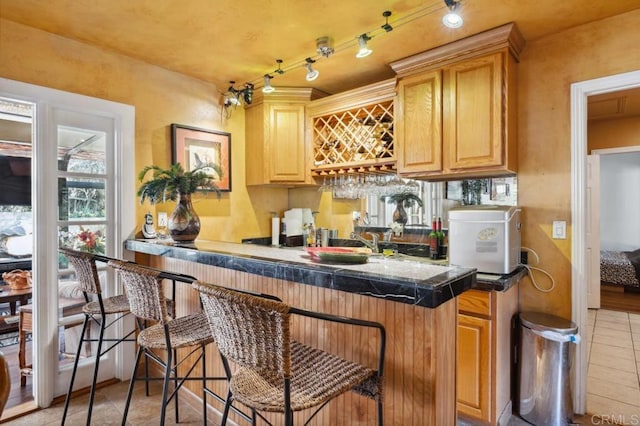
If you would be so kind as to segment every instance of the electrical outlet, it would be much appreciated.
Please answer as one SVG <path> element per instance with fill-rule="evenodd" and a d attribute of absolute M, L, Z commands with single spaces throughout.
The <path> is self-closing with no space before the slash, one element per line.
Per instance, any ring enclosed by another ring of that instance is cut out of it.
<path fill-rule="evenodd" d="M 553 221 L 552 234 L 552 238 L 555 239 L 566 239 L 566 221 Z"/>
<path fill-rule="evenodd" d="M 352 220 L 355 221 L 359 221 L 361 219 L 361 215 L 359 211 L 353 211 L 352 214 Z"/>

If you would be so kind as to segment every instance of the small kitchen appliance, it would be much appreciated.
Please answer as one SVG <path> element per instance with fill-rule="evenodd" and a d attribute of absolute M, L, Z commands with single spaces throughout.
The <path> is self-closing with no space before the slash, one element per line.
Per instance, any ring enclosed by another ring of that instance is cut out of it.
<path fill-rule="evenodd" d="M 521 209 L 514 206 L 498 206 L 484 205 L 482 206 L 468 206 L 451 209 L 449 213 L 449 259 L 450 265 L 475 268 L 480 272 L 495 274 L 509 274 L 520 264 L 521 238 L 521 222 L 520 217 Z"/>

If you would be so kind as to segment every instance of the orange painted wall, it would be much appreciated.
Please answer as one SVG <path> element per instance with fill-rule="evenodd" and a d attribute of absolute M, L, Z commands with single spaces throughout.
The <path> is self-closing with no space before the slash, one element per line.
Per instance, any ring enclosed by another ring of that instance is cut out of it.
<path fill-rule="evenodd" d="M 288 194 L 286 189 L 246 188 L 244 174 L 244 111 L 238 107 L 228 120 L 221 119 L 218 90 L 214 86 L 199 80 L 111 52 L 8 21 L 0 19 L 0 77 L 133 105 L 135 109 L 135 156 L 136 171 L 151 163 L 167 167 L 171 161 L 170 123 L 176 123 L 232 133 L 232 192 L 224 194 L 219 202 L 215 197 L 194 196 L 194 206 L 202 221 L 201 238 L 228 241 L 238 241 L 242 238 L 270 234 L 270 211 L 283 212 L 287 207 Z M 173 202 L 155 207 L 136 204 L 135 211 L 138 227 L 143 223 L 143 216 L 146 210 L 172 212 Z"/>
<path fill-rule="evenodd" d="M 588 153 L 595 149 L 603 149 L 623 147 L 636 146 L 640 146 L 640 117 L 631 117 L 620 119 L 596 120 L 588 122 Z"/>
<path fill-rule="evenodd" d="M 637 39 L 628 34 L 636 34 L 640 23 L 640 9 L 625 14 L 581 26 L 537 40 L 529 40 L 522 54 L 518 72 L 519 78 L 518 94 L 519 168 L 518 177 L 519 203 L 523 208 L 523 245 L 534 249 L 541 257 L 540 267 L 549 272 L 556 280 L 555 289 L 548 293 L 537 291 L 527 277 L 521 286 L 521 309 L 543 311 L 570 318 L 571 312 L 571 169 L 570 87 L 572 83 L 640 69 L 640 46 Z M 551 238 L 552 220 L 565 220 L 568 225 L 567 240 L 555 240 Z M 547 288 L 550 283 L 544 276 L 537 275 L 540 287 Z"/>

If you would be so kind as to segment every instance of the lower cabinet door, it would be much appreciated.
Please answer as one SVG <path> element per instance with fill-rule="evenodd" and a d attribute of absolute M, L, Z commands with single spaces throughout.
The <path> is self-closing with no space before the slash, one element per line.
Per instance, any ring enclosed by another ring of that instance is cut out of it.
<path fill-rule="evenodd" d="M 459 414 L 479 420 L 486 423 L 490 422 L 491 380 L 491 320 L 480 318 L 463 314 L 458 314 L 458 332 L 457 387 L 457 409 Z"/>

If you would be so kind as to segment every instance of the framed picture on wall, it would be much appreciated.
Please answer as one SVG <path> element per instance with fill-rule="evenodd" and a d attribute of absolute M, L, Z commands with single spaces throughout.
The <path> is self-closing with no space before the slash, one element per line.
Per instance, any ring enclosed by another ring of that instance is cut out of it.
<path fill-rule="evenodd" d="M 211 167 L 210 169 L 204 168 L 204 171 L 214 176 L 214 180 L 220 191 L 227 192 L 231 192 L 231 153 L 230 149 L 231 139 L 230 133 L 216 131 L 199 128 L 177 124 L 171 124 L 172 136 L 173 162 L 181 164 L 185 170 L 193 170 L 205 164 L 213 163 L 218 164 L 222 172 L 220 177 Z"/>

